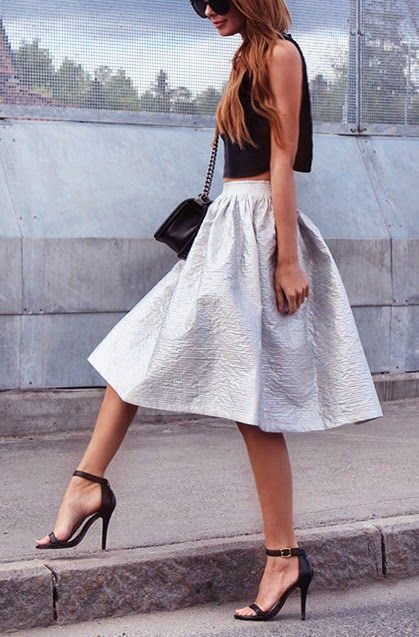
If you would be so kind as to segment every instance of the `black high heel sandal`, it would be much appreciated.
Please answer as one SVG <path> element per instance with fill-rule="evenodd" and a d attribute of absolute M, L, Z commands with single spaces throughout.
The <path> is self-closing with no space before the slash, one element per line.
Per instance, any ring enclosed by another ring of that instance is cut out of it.
<path fill-rule="evenodd" d="M 107 479 L 79 470 L 75 470 L 72 476 L 79 476 L 101 484 L 102 499 L 101 506 L 98 511 L 76 524 L 71 533 L 70 538 L 81 525 L 85 521 L 84 525 L 75 538 L 66 540 L 58 540 L 53 532 L 49 533 L 50 542 L 47 544 L 38 544 L 34 546 L 38 549 L 55 549 L 68 548 L 78 545 L 83 538 L 88 530 L 95 520 L 102 518 L 102 550 L 106 549 L 107 532 L 110 519 L 116 505 L 116 498 Z"/>
<path fill-rule="evenodd" d="M 248 604 L 250 608 L 255 611 L 256 615 L 242 615 L 237 613 L 233 614 L 235 618 L 245 620 L 255 620 L 259 621 L 268 620 L 278 614 L 288 597 L 294 590 L 300 589 L 301 599 L 301 620 L 305 620 L 306 616 L 306 600 L 308 589 L 314 573 L 312 565 L 303 548 L 293 547 L 292 548 L 274 549 L 269 549 L 265 548 L 266 554 L 272 556 L 289 557 L 298 556 L 299 568 L 299 574 L 298 579 L 285 590 L 279 599 L 269 611 L 264 611 L 255 603 Z"/>

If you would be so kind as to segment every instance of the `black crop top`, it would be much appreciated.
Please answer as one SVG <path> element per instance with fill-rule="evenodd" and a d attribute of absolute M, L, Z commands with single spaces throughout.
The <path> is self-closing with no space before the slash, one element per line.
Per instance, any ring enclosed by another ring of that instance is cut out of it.
<path fill-rule="evenodd" d="M 246 125 L 252 138 L 259 148 L 255 148 L 249 143 L 244 141 L 244 149 L 240 150 L 239 144 L 231 142 L 229 137 L 224 133 L 220 135 L 224 143 L 224 166 L 223 177 L 247 177 L 256 175 L 269 170 L 271 146 L 270 139 L 270 123 L 268 119 L 258 114 L 252 109 L 250 101 L 250 78 L 248 72 L 244 76 L 242 84 L 239 90 L 239 95 L 244 109 Z M 303 77 L 302 98 L 300 111 L 298 144 L 293 169 L 300 172 L 311 172 L 313 149 L 311 105 L 305 59 L 299 46 L 289 33 L 283 33 L 285 37 L 296 45 L 301 55 L 303 63 Z"/>

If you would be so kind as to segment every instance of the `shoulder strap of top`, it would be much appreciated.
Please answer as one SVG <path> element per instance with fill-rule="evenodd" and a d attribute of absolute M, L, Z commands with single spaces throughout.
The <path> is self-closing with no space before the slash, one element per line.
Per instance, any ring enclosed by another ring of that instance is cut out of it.
<path fill-rule="evenodd" d="M 303 172 L 310 172 L 311 168 L 313 152 L 313 130 L 310 93 L 308 77 L 306 63 L 304 55 L 299 45 L 290 33 L 283 33 L 286 39 L 293 42 L 299 51 L 302 60 L 303 82 L 302 101 L 300 115 L 300 127 L 298 147 L 293 169 Z"/>
<path fill-rule="evenodd" d="M 282 35 L 287 39 L 290 41 L 292 41 L 299 51 L 303 60 L 304 68 L 305 69 L 306 68 L 305 59 L 302 51 L 297 41 L 292 37 L 291 33 L 285 33 L 285 31 Z"/>
<path fill-rule="evenodd" d="M 310 91 L 309 86 L 307 70 L 305 58 L 300 46 L 299 46 L 298 42 L 294 39 L 290 33 L 284 33 L 283 34 L 288 40 L 293 42 L 300 54 L 302 60 L 303 80 L 303 93 L 304 91 L 303 100 L 303 109 L 306 104 L 310 111 L 310 118 L 311 116 L 311 104 L 307 100 L 307 96 L 309 96 Z"/>

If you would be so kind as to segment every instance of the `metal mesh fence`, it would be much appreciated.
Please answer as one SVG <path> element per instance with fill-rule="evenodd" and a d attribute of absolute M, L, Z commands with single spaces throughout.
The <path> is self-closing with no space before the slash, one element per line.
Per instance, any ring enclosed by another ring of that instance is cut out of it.
<path fill-rule="evenodd" d="M 418 33 L 419 5 L 417 0 L 363 0 L 359 24 L 360 33 L 359 44 L 360 62 L 358 71 L 356 64 L 352 76 L 358 75 L 360 79 L 359 94 L 360 98 L 358 118 L 361 126 L 367 126 L 371 123 L 384 124 L 419 124 L 419 68 L 418 64 L 419 40 Z M 357 121 L 356 109 L 350 112 L 350 121 Z M 356 53 L 356 44 L 351 37 L 352 50 Z M 356 16 L 352 29 L 356 33 Z"/>
<path fill-rule="evenodd" d="M 198 17 L 186 0 L 0 0 L 0 115 L 13 116 L 13 106 L 23 115 L 36 105 L 38 118 L 55 110 L 82 109 L 111 115 L 117 111 L 142 114 L 153 113 L 156 119 L 164 114 L 200 116 L 213 115 L 228 77 L 232 55 L 241 42 L 241 36 L 222 37 L 209 22 Z M 290 0 L 288 4 L 294 22 L 289 30 L 302 47 L 306 60 L 310 83 L 314 121 L 332 124 L 357 132 L 378 124 L 405 126 L 419 125 L 418 0 L 323 0 L 320 4 L 308 0 Z"/>

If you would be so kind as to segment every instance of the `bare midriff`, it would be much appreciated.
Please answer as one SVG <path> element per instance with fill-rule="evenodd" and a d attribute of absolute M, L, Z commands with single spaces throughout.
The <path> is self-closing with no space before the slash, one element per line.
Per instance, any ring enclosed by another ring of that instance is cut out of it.
<path fill-rule="evenodd" d="M 270 171 L 268 171 L 257 175 L 248 177 L 228 178 L 227 177 L 223 178 L 225 182 L 226 181 L 245 180 L 270 180 Z"/>

